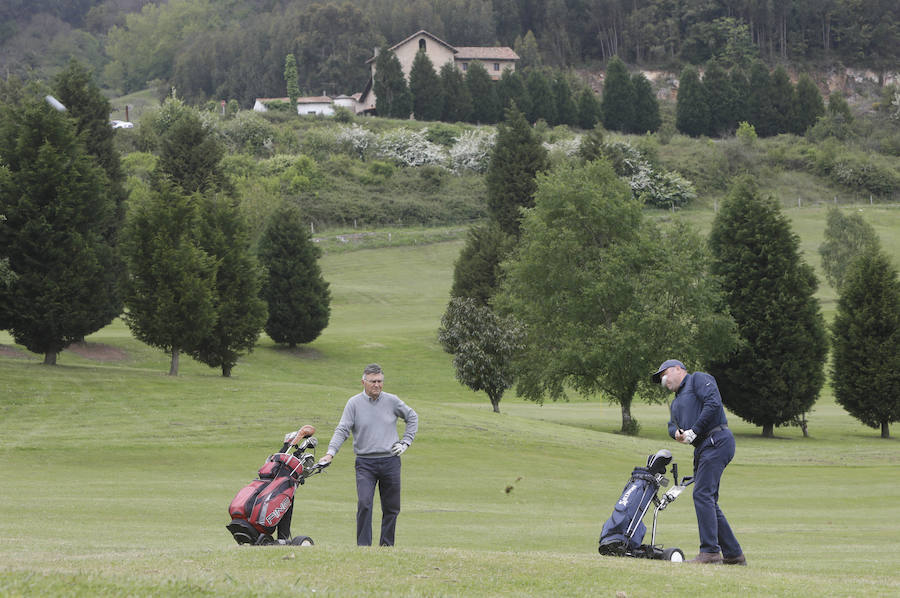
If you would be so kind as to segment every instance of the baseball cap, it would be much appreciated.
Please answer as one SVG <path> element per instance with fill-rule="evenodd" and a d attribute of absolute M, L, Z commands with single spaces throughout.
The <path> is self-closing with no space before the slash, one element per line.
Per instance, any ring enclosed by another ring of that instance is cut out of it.
<path fill-rule="evenodd" d="M 686 368 L 682 362 L 676 359 L 670 359 L 663 362 L 659 367 L 657 371 L 653 374 L 651 378 L 652 382 L 657 384 L 660 383 L 661 377 L 662 372 L 669 368 L 674 366 L 678 366 L 686 370 Z"/>

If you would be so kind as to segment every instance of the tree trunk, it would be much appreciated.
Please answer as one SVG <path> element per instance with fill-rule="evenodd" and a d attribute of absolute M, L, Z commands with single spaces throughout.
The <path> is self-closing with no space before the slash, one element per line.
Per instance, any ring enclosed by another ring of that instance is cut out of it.
<path fill-rule="evenodd" d="M 500 413 L 499 405 L 501 397 L 496 397 L 489 395 L 489 397 L 493 410 L 494 413 Z"/>
<path fill-rule="evenodd" d="M 230 365 L 223 365 L 222 368 L 222 376 L 225 377 L 231 377 L 232 366 Z"/>
<path fill-rule="evenodd" d="M 762 436 L 766 438 L 774 438 L 774 424 L 768 423 L 763 425 L 762 432 Z"/>
<path fill-rule="evenodd" d="M 171 361 L 170 365 L 169 376 L 177 376 L 178 374 L 180 350 L 176 348 L 173 348 L 171 354 Z"/>
<path fill-rule="evenodd" d="M 633 420 L 632 416 L 630 412 L 630 404 L 622 403 L 621 410 L 622 419 L 622 423 L 621 432 L 623 433 L 630 434 L 633 424 Z"/>
<path fill-rule="evenodd" d="M 43 364 L 46 365 L 57 365 L 57 360 L 58 352 L 53 351 L 45 353 Z"/>
<path fill-rule="evenodd" d="M 881 422 L 881 437 L 884 438 L 890 438 L 889 426 L 889 422 L 888 421 L 885 421 Z"/>

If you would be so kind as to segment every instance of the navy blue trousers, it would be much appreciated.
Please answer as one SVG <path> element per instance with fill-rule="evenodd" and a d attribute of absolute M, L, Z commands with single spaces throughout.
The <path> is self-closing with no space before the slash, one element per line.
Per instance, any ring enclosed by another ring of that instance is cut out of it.
<path fill-rule="evenodd" d="M 693 498 L 699 531 L 701 552 L 718 553 L 720 550 L 725 558 L 733 558 L 742 554 L 742 550 L 727 520 L 718 505 L 719 487 L 722 474 L 735 453 L 735 440 L 731 430 L 726 428 L 715 432 L 700 443 L 694 450 L 694 481 Z"/>
<path fill-rule="evenodd" d="M 396 521 L 401 505 L 401 457 L 394 456 L 384 458 L 365 458 L 357 457 L 355 463 L 358 500 L 357 523 L 357 545 L 362 546 L 372 546 L 372 515 L 375 485 L 378 485 L 382 514 L 381 532 L 379 546 L 394 546 Z"/>

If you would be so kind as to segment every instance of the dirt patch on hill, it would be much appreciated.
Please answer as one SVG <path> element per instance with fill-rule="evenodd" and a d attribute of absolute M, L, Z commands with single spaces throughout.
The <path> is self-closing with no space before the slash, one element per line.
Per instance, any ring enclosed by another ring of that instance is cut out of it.
<path fill-rule="evenodd" d="M 66 350 L 70 351 L 83 358 L 101 362 L 116 362 L 125 360 L 128 356 L 127 352 L 112 346 L 101 343 L 83 342 L 71 344 Z"/>

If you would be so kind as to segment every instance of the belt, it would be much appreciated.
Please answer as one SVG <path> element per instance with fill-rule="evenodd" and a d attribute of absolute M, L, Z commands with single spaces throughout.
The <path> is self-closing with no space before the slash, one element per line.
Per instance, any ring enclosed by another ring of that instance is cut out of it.
<path fill-rule="evenodd" d="M 709 430 L 707 434 L 703 438 L 707 438 L 716 432 L 723 430 L 728 429 L 728 428 L 727 424 L 721 424 Z"/>

